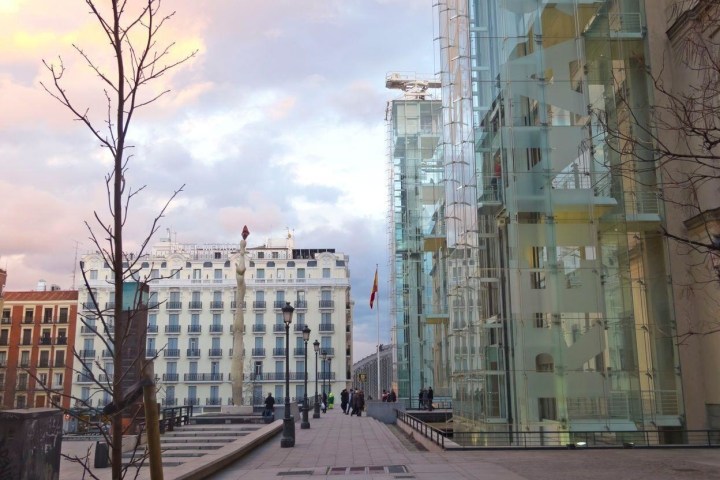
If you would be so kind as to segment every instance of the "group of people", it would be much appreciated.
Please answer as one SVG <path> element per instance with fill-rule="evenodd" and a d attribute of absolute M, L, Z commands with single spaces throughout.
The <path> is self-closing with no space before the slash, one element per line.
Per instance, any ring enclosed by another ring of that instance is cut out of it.
<path fill-rule="evenodd" d="M 397 397 L 394 391 L 391 388 L 390 392 L 387 392 L 387 390 L 383 389 L 381 400 L 384 402 L 395 402 L 397 401 Z"/>
<path fill-rule="evenodd" d="M 424 410 L 424 409 L 433 410 L 433 403 L 434 393 L 431 386 L 427 388 L 422 388 L 419 394 L 419 407 Z"/>
<path fill-rule="evenodd" d="M 358 389 L 358 390 L 351 389 L 348 391 L 347 389 L 343 389 L 340 394 L 341 402 L 341 408 L 343 413 L 347 414 L 360 416 L 365 406 L 365 398 L 363 390 Z"/>

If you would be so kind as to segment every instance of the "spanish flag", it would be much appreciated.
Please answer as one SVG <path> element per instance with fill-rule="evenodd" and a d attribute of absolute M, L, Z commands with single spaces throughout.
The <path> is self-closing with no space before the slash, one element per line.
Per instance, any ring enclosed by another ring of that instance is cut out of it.
<path fill-rule="evenodd" d="M 378 290 L 378 271 L 376 266 L 376 270 L 374 278 L 373 286 L 371 291 L 370 300 L 370 307 L 372 310 L 374 303 L 375 297 Z"/>

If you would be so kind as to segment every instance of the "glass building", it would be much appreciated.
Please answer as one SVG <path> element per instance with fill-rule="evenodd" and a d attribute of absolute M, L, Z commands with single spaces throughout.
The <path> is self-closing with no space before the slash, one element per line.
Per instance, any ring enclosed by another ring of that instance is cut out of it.
<path fill-rule="evenodd" d="M 629 152 L 605 139 L 598 117 L 617 130 L 642 125 L 652 98 L 645 71 L 646 35 L 643 0 L 439 0 L 436 9 L 439 22 L 443 115 L 444 217 L 447 231 L 442 262 L 435 264 L 447 270 L 448 333 L 438 344 L 448 343 L 455 430 L 507 432 L 510 443 L 516 431 L 593 431 L 612 432 L 648 429 L 670 432 L 682 428 L 683 411 L 667 263 L 667 246 L 659 233 L 663 214 L 652 163 L 638 162 L 637 158 L 652 158 L 652 152 Z M 619 98 L 628 98 L 632 111 L 620 107 Z"/>
<path fill-rule="evenodd" d="M 439 87 L 439 81 L 393 74 L 386 79 L 386 87 L 405 91 L 401 98 L 388 103 L 386 117 L 388 132 L 388 156 L 390 175 L 390 245 L 391 305 L 390 314 L 394 324 L 392 343 L 396 346 L 394 362 L 398 400 L 417 405 L 418 394 L 422 388 L 432 386 L 436 396 L 448 395 L 447 352 L 434 343 L 444 338 L 443 331 L 447 325 L 447 313 L 442 252 L 445 241 L 444 218 L 441 210 L 444 199 L 443 182 L 442 148 L 440 144 L 442 103 L 433 99 L 428 89 Z M 444 368 L 447 373 L 438 375 Z"/>

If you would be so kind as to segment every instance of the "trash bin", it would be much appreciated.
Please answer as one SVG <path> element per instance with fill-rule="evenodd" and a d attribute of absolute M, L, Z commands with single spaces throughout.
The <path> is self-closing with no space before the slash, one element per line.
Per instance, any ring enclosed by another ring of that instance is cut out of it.
<path fill-rule="evenodd" d="M 95 447 L 94 468 L 109 468 L 109 451 L 107 443 L 98 441 Z"/>

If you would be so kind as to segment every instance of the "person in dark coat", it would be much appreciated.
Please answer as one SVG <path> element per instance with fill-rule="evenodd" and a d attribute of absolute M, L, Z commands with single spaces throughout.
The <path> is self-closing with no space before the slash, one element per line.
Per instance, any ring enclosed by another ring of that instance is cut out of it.
<path fill-rule="evenodd" d="M 345 413 L 346 413 L 349 400 L 349 393 L 347 389 L 343 389 L 340 394 L 341 404 L 341 410 Z"/>
<path fill-rule="evenodd" d="M 432 388 L 431 385 L 428 389 L 427 393 L 427 397 L 428 403 L 427 401 L 428 408 L 431 412 L 433 409 L 433 403 L 434 393 Z"/>
<path fill-rule="evenodd" d="M 397 398 L 395 393 L 394 390 L 391 390 L 388 394 L 387 402 L 396 402 Z"/>
<path fill-rule="evenodd" d="M 353 399 L 353 409 L 351 415 L 361 416 L 361 413 L 364 408 L 365 404 L 364 393 L 361 389 L 355 392 Z"/>
<path fill-rule="evenodd" d="M 275 400 L 271 393 L 268 393 L 268 395 L 265 400 L 265 410 L 263 414 L 265 416 L 270 416 L 274 414 L 274 408 Z"/>
<path fill-rule="evenodd" d="M 322 406 L 321 404 L 322 409 L 322 413 L 326 413 L 327 411 L 327 404 L 328 398 L 326 393 L 324 391 L 322 394 Z"/>

